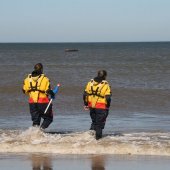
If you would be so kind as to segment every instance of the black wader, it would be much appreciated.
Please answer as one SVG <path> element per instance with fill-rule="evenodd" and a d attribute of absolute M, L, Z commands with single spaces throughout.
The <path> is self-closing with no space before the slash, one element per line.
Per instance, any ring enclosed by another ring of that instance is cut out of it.
<path fill-rule="evenodd" d="M 90 114 L 92 121 L 92 122 L 90 130 L 95 130 L 96 132 L 96 140 L 100 139 L 101 137 L 102 139 L 102 130 L 104 129 L 107 116 L 108 116 L 108 110 L 106 109 L 102 109 L 90 108 Z"/>
<path fill-rule="evenodd" d="M 33 126 L 40 126 L 41 120 L 42 117 L 44 119 L 41 125 L 41 128 L 44 129 L 48 127 L 52 122 L 53 120 L 52 105 L 53 104 L 51 104 L 46 113 L 45 115 L 44 113 L 46 108 L 48 104 L 49 103 L 31 103 L 29 104 L 30 110 L 30 111 L 33 123 Z"/>

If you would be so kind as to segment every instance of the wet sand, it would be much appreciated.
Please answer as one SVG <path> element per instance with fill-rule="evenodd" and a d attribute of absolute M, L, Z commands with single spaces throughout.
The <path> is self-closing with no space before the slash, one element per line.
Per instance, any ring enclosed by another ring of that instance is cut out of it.
<path fill-rule="evenodd" d="M 163 170 L 169 170 L 170 164 L 170 157 L 162 156 L 143 156 L 121 155 L 56 155 L 44 154 L 40 154 L 35 154 L 1 154 L 0 157 L 0 162 L 1 170 L 18 170 L 22 169 L 27 170 L 33 169 L 31 170 L 57 170 L 55 169 L 62 170 L 70 169 L 79 170 L 114 170 L 112 169 L 119 170 Z"/>

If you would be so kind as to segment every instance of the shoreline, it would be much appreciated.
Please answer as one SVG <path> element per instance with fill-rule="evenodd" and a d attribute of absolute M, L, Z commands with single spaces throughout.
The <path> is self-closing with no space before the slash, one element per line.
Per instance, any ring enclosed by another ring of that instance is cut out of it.
<path fill-rule="evenodd" d="M 100 154 L 102 155 L 95 154 L 91 155 L 85 154 L 87 155 L 64 155 L 44 154 L 40 154 L 36 153 L 32 154 L 24 153 L 26 154 L 10 154 L 6 153 L 4 154 L 0 154 L 0 160 L 1 168 L 6 170 L 10 170 L 12 166 L 14 170 L 21 169 L 23 168 L 24 170 L 31 169 L 41 168 L 54 170 L 57 169 L 63 170 L 72 168 L 70 169 L 78 170 L 80 169 L 85 170 L 89 169 L 94 170 L 99 170 L 99 169 L 103 170 L 122 169 L 130 170 L 135 169 L 141 170 L 145 169 L 156 170 L 162 170 L 160 169 L 168 170 L 170 165 L 170 157 L 168 156 L 145 156 L 123 155 L 106 155 Z"/>

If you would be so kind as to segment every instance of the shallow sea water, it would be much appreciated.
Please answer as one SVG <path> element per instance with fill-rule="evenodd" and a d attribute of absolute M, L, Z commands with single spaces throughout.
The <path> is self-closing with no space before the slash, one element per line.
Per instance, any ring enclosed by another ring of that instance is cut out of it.
<path fill-rule="evenodd" d="M 0 159 L 1 169 L 19 169 L 34 169 L 39 166 L 42 169 L 76 169 L 91 169 L 95 170 L 102 169 L 148 169 L 150 170 L 169 169 L 170 141 L 170 105 L 169 101 L 170 95 L 170 42 L 158 42 L 156 43 L 70 43 L 14 44 L 0 44 L 0 92 L 1 96 L 0 101 Z M 38 129 L 30 128 L 32 123 L 30 119 L 29 110 L 27 101 L 28 99 L 21 91 L 23 80 L 27 74 L 32 73 L 34 63 L 42 62 L 44 66 L 44 72 L 50 79 L 53 88 L 57 83 L 61 83 L 61 88 L 53 103 L 54 117 L 54 121 L 46 131 L 46 133 L 42 133 Z M 98 69 L 106 69 L 108 73 L 108 80 L 112 89 L 112 101 L 109 115 L 104 132 L 104 138 L 96 143 L 93 132 L 89 131 L 91 121 L 88 113 L 83 110 L 82 92 L 88 80 L 95 77 Z M 66 48 L 78 48 L 79 52 L 68 53 L 64 52 Z"/>

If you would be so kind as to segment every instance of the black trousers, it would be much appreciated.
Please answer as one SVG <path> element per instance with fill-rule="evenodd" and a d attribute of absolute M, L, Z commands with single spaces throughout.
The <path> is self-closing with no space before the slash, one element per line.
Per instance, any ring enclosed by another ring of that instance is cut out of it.
<path fill-rule="evenodd" d="M 90 130 L 95 130 L 96 132 L 96 138 L 97 140 L 101 138 L 102 138 L 102 130 L 103 130 L 105 126 L 106 120 L 107 117 L 109 112 L 107 108 L 107 110 L 105 109 L 90 108 L 90 115 L 92 122 Z"/>
<path fill-rule="evenodd" d="M 48 104 L 49 103 L 31 103 L 29 104 L 31 117 L 33 122 L 33 126 L 40 126 L 40 124 L 41 124 L 41 128 L 44 129 L 48 127 L 52 122 L 53 120 L 52 105 L 53 104 L 51 104 L 46 113 L 45 115 L 44 113 L 46 108 Z M 42 125 L 41 122 L 41 118 L 43 118 L 43 120 Z"/>

